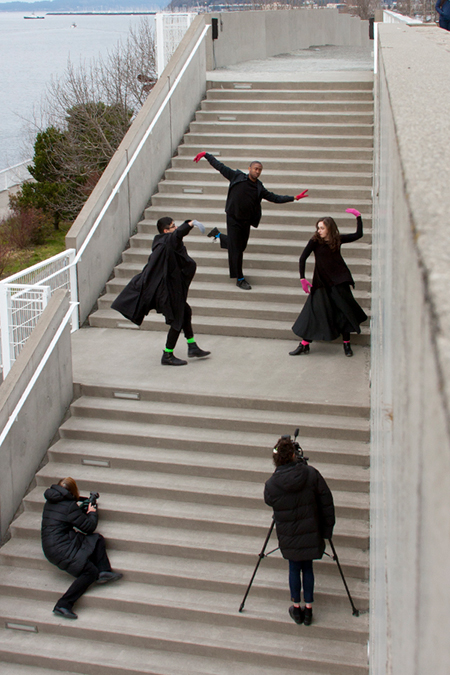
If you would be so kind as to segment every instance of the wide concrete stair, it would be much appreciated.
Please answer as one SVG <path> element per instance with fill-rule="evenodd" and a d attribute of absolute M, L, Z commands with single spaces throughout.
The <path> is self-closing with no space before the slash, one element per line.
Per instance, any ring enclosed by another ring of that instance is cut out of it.
<path fill-rule="evenodd" d="M 288 615 L 287 564 L 276 551 L 263 560 L 242 614 L 239 607 L 271 521 L 271 510 L 262 502 L 263 484 L 273 471 L 270 448 L 278 437 L 299 427 L 305 454 L 324 475 L 334 495 L 337 517 L 334 540 L 356 606 L 363 611 L 368 607 L 369 484 L 368 455 L 369 424 L 366 406 L 319 404 L 272 399 L 177 393 L 152 389 L 115 390 L 107 386 L 77 385 L 77 396 L 55 442 L 48 451 L 48 463 L 36 474 L 36 485 L 25 498 L 22 512 L 12 525 L 12 539 L 0 550 L 0 671 L 6 675 L 39 675 L 57 673 L 93 675 L 232 675 L 258 675 L 262 672 L 272 675 L 367 675 L 368 615 L 353 616 L 335 561 L 326 556 L 315 563 L 316 589 L 313 626 L 296 626 Z M 66 475 L 76 476 L 82 492 L 99 491 L 100 531 L 106 538 L 112 566 L 124 573 L 124 580 L 108 586 L 93 586 L 77 604 L 78 620 L 70 622 L 52 615 L 53 604 L 70 584 L 70 577 L 46 562 L 40 547 L 40 526 L 44 489 Z M 269 543 L 268 551 L 277 547 L 275 535 Z"/>
<path fill-rule="evenodd" d="M 330 214 L 336 219 L 342 232 L 354 231 L 355 219 L 344 212 L 347 207 L 355 207 L 363 213 L 365 232 L 363 240 L 344 246 L 344 254 L 356 282 L 355 296 L 370 317 L 370 287 L 373 113 L 372 82 L 306 82 L 284 83 L 269 82 L 237 83 L 215 81 L 208 83 L 207 96 L 184 138 L 130 243 L 98 303 L 98 310 L 89 317 L 91 326 L 133 328 L 132 324 L 110 308 L 111 302 L 134 275 L 141 271 L 149 256 L 158 218 L 170 214 L 178 224 L 187 218 L 198 218 L 208 230 L 216 226 L 224 232 L 225 222 L 224 209 L 228 182 L 203 159 L 197 166 L 191 160 L 201 150 L 209 151 L 229 166 L 245 170 L 251 160 L 257 159 L 264 164 L 262 179 L 267 188 L 277 193 L 295 195 L 308 187 L 310 197 L 301 201 L 281 205 L 263 201 L 263 216 L 259 229 L 253 229 L 244 259 L 244 271 L 253 288 L 251 292 L 242 292 L 228 276 L 227 253 L 195 228 L 186 241 L 190 254 L 199 266 L 189 294 L 196 333 L 289 339 L 296 339 L 290 329 L 306 300 L 299 283 L 298 260 L 319 218 Z M 143 321 L 142 329 L 167 331 L 164 319 L 153 312 Z M 361 336 L 355 336 L 354 342 L 368 343 L 370 325 L 363 325 Z M 314 262 L 312 255 L 307 264 L 307 275 L 311 279 Z"/>

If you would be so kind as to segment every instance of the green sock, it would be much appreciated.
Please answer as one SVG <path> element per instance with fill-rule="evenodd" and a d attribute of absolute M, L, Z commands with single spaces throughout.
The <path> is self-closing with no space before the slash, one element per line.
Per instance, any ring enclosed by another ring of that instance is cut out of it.
<path fill-rule="evenodd" d="M 164 350 L 167 353 L 172 353 L 175 351 L 172 349 L 168 349 L 166 346 Z"/>
<path fill-rule="evenodd" d="M 195 338 L 193 337 L 188 339 L 187 338 L 187 343 L 190 344 L 196 343 L 195 342 Z"/>

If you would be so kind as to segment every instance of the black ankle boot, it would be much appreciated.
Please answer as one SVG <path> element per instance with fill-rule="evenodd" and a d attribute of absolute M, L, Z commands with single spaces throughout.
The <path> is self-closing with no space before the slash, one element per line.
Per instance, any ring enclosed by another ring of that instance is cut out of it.
<path fill-rule="evenodd" d="M 350 342 L 344 342 L 343 345 L 344 352 L 347 357 L 351 357 L 353 356 L 353 352 L 351 348 Z"/>
<path fill-rule="evenodd" d="M 288 353 L 291 355 L 295 355 L 308 354 L 310 353 L 310 346 L 309 344 L 303 345 L 300 341 L 300 343 L 296 349 Z"/>
<path fill-rule="evenodd" d="M 161 360 L 161 364 L 163 365 L 174 366 L 180 366 L 187 365 L 187 361 L 180 359 L 176 358 L 173 352 L 169 352 L 163 351 L 163 354 Z"/>
<path fill-rule="evenodd" d="M 303 611 L 303 622 L 305 626 L 307 626 L 311 625 L 312 621 L 312 608 L 305 607 Z"/>
<path fill-rule="evenodd" d="M 194 342 L 192 343 L 188 343 L 188 356 L 189 358 L 194 357 L 202 358 L 203 357 L 209 356 L 211 352 L 209 351 L 205 351 L 199 348 L 197 344 Z"/>

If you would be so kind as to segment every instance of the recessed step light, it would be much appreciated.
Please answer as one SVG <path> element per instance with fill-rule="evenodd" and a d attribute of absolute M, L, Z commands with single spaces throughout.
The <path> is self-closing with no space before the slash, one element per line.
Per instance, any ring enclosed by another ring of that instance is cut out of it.
<path fill-rule="evenodd" d="M 89 466 L 95 466 L 105 468 L 110 468 L 110 460 L 99 460 L 89 459 L 83 458 L 81 461 L 82 465 Z"/>
<path fill-rule="evenodd" d="M 27 624 L 23 624 L 11 622 L 7 622 L 6 621 L 5 626 L 7 629 L 23 631 L 28 632 L 38 633 L 38 629 L 36 625 Z"/>

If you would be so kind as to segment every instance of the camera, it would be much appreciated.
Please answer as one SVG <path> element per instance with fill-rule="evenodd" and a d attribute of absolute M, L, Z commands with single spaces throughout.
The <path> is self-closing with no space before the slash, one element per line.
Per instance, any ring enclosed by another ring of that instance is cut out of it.
<path fill-rule="evenodd" d="M 94 506 L 95 508 L 97 505 L 97 500 L 99 497 L 99 493 L 97 492 L 90 492 L 90 494 L 89 498 L 85 497 L 81 497 L 80 502 L 80 508 L 86 513 L 89 506 L 90 505 Z"/>
<path fill-rule="evenodd" d="M 296 440 L 299 433 L 299 427 L 295 430 L 293 442 L 296 461 L 307 465 L 309 458 L 304 456 L 303 450 L 297 440 Z M 284 439 L 292 440 L 290 435 L 289 434 L 281 436 L 281 438 Z"/>

